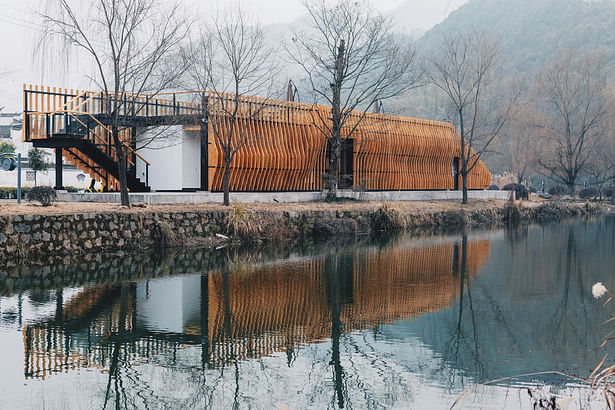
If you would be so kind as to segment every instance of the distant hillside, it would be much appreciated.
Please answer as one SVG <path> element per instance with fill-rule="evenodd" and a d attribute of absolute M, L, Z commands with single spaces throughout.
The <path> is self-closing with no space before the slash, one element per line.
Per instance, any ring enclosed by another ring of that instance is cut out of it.
<path fill-rule="evenodd" d="M 603 49 L 608 55 L 610 61 L 615 61 L 615 0 L 588 1 L 584 0 L 470 0 L 469 2 L 450 14 L 447 19 L 430 30 L 420 39 L 419 44 L 424 51 L 433 48 L 443 33 L 475 28 L 488 32 L 499 41 L 504 58 L 505 68 L 504 74 L 531 74 L 552 58 L 560 49 L 570 49 L 594 51 Z"/>
<path fill-rule="evenodd" d="M 497 40 L 500 46 L 503 66 L 497 77 L 503 80 L 513 78 L 521 82 L 531 82 L 536 71 L 555 56 L 560 50 L 567 49 L 589 51 L 601 50 L 606 53 L 611 65 L 615 66 L 615 0 L 471 0 L 453 12 L 444 21 L 425 33 L 417 42 L 417 46 L 423 56 L 430 54 L 439 46 L 441 37 L 446 33 L 470 30 L 474 28 L 486 32 Z M 440 120 L 446 118 L 445 109 L 446 100 L 431 87 L 426 87 L 413 92 L 408 96 L 389 101 L 388 108 L 392 111 L 421 118 Z M 406 6 L 413 2 L 409 0 Z"/>

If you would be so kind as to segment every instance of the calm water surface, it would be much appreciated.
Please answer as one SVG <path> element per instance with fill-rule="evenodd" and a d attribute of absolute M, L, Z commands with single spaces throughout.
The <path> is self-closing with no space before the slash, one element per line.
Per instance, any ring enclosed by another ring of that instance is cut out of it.
<path fill-rule="evenodd" d="M 355 242 L 277 252 L 255 250 L 250 252 L 196 250 L 140 255 L 96 255 L 0 268 L 0 408 L 262 408 L 269 409 L 344 408 L 449 408 L 461 391 L 478 383 L 529 372 L 559 370 L 585 379 L 606 352 L 615 353 L 615 344 L 596 350 L 610 329 L 604 322 L 615 310 L 591 297 L 591 285 L 598 281 L 615 290 L 615 218 L 606 218 L 547 225 L 414 238 L 402 237 L 382 242 Z M 602 407 L 600 395 L 573 381 L 557 376 L 548 375 L 510 379 L 475 389 L 463 404 L 463 408 L 531 408 L 536 398 L 574 396 L 572 408 Z"/>

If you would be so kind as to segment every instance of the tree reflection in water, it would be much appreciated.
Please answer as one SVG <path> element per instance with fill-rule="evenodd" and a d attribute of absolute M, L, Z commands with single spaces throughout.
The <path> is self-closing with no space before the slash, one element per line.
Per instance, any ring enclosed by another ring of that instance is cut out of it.
<path fill-rule="evenodd" d="M 149 278 L 144 265 L 154 270 L 161 266 L 173 266 L 170 262 L 159 257 L 156 264 L 137 258 L 126 268 L 131 272 L 140 272 L 138 278 L 83 288 L 69 299 L 59 291 L 55 294 L 56 315 L 54 319 L 24 326 L 25 378 L 43 379 L 60 372 L 68 372 L 81 368 L 99 368 L 106 376 L 102 408 L 155 407 L 160 405 L 206 407 L 223 402 L 239 409 L 241 403 L 257 403 L 265 397 L 278 398 L 277 386 L 287 383 L 282 374 L 302 374 L 301 390 L 307 400 L 321 401 L 323 396 L 330 397 L 328 407 L 347 408 L 363 405 L 352 402 L 395 403 L 397 397 L 411 397 L 413 387 L 400 379 L 398 366 L 378 356 L 369 334 L 377 338 L 382 325 L 447 308 L 459 300 L 459 324 L 454 343 L 458 346 L 464 336 L 461 322 L 467 299 L 470 315 L 474 316 L 470 284 L 490 254 L 489 240 L 470 240 L 464 236 L 423 239 L 401 238 L 387 245 L 331 249 L 319 255 L 243 264 L 234 259 L 218 263 L 212 269 L 210 260 L 202 255 L 167 256 L 181 260 L 190 259 L 189 269 L 181 271 L 181 264 L 173 277 Z M 331 376 L 323 383 L 319 379 L 326 368 Z M 287 371 L 277 365 L 276 357 L 281 358 Z M 116 277 L 127 278 L 127 272 L 116 271 Z M 473 336 L 478 358 L 478 336 Z M 203 261 L 200 268 L 193 260 Z"/>

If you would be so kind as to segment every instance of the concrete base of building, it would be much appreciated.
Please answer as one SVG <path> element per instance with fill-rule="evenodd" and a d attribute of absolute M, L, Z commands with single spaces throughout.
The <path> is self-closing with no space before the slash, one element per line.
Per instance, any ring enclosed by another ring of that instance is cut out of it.
<path fill-rule="evenodd" d="M 347 190 L 340 190 L 337 196 L 341 198 L 350 198 L 368 201 L 421 201 L 462 200 L 462 191 L 378 191 L 362 192 Z M 131 203 L 144 203 L 152 205 L 178 204 L 223 203 L 223 193 L 201 192 L 190 193 L 182 192 L 153 192 L 151 193 L 129 193 Z M 315 191 L 313 192 L 247 192 L 231 193 L 230 198 L 232 203 L 288 203 L 320 201 L 326 199 L 326 192 Z M 68 202 L 85 202 L 120 203 L 120 193 L 78 193 L 58 192 L 58 200 Z M 469 199 L 494 200 L 509 200 L 510 191 L 477 190 L 468 192 Z"/>

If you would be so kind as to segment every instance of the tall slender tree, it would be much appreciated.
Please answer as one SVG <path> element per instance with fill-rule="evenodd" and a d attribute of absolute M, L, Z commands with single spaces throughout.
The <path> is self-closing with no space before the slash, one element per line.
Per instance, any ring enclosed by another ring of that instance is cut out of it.
<path fill-rule="evenodd" d="M 315 101 L 332 107 L 327 118 L 321 117 L 320 110 L 315 110 L 314 123 L 326 138 L 329 145 L 329 172 L 326 176 L 329 183 L 328 197 L 336 198 L 339 179 L 340 156 L 344 137 L 350 138 L 358 128 L 365 117 L 367 110 L 377 102 L 396 96 L 419 85 L 423 73 L 417 62 L 415 49 L 411 41 L 393 33 L 391 19 L 376 12 L 367 1 L 339 0 L 332 3 L 322 0 L 306 3 L 309 19 L 307 28 L 295 31 L 293 35 L 293 43 L 287 47 L 290 58 L 304 70 Z M 358 117 L 352 115 L 352 110 L 363 110 L 363 114 Z"/>
<path fill-rule="evenodd" d="M 494 91 L 493 75 L 496 69 L 499 52 L 497 44 L 485 33 L 474 30 L 469 32 L 451 33 L 443 36 L 439 47 L 429 59 L 429 80 L 444 93 L 454 112 L 455 122 L 458 127 L 460 136 L 460 150 L 462 185 L 462 202 L 466 205 L 468 198 L 468 176 L 484 153 L 488 151 L 491 145 L 514 112 L 519 94 L 513 91 L 503 96 L 497 95 Z"/>
<path fill-rule="evenodd" d="M 64 46 L 65 50 L 77 49 L 76 57 L 80 59 L 86 58 L 94 71 L 89 77 L 102 91 L 109 118 L 108 125 L 116 156 L 122 205 L 129 206 L 127 179 L 127 155 L 129 146 L 121 137 L 124 126 L 119 119 L 128 94 L 135 98 L 149 99 L 173 84 L 183 68 L 168 61 L 187 34 L 188 26 L 183 18 L 177 5 L 166 6 L 158 0 L 60 0 L 48 3 L 48 8 L 41 13 L 44 29 L 41 44 L 47 48 L 57 45 Z"/>
<path fill-rule="evenodd" d="M 606 93 L 606 66 L 603 56 L 599 54 L 580 54 L 570 51 L 565 51 L 544 67 L 539 73 L 536 80 L 537 108 L 544 116 L 545 122 L 542 128 L 542 151 L 539 163 L 551 178 L 566 185 L 569 194 L 574 194 L 577 179 L 587 168 L 595 151 L 601 149 L 600 145 L 601 137 L 605 135 L 608 117 L 608 111 L 613 102 Z"/>
<path fill-rule="evenodd" d="M 232 163 L 238 151 L 257 136 L 249 128 L 250 121 L 255 118 L 266 108 L 264 104 L 253 102 L 244 104 L 246 96 L 272 97 L 274 93 L 274 84 L 280 69 L 274 51 L 267 43 L 262 29 L 241 7 L 229 11 L 218 13 L 211 23 L 185 53 L 189 62 L 188 82 L 207 92 L 202 95 L 203 102 L 207 107 L 203 121 L 210 125 L 216 139 L 222 148 L 224 165 L 223 186 L 224 195 L 223 200 L 224 205 L 230 205 L 230 173 Z M 205 104 L 205 96 L 213 98 Z"/>

